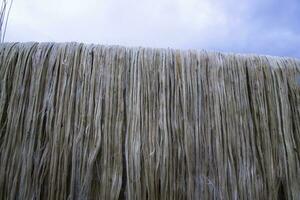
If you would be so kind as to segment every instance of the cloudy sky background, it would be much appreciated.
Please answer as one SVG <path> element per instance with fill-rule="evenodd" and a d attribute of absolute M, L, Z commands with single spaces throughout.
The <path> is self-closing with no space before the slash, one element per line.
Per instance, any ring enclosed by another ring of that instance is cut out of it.
<path fill-rule="evenodd" d="M 212 51 L 265 54 L 270 55 L 295 57 L 300 58 L 300 0 L 294 0 L 14 0 L 8 23 L 6 35 L 6 41 L 46 41 L 63 42 L 76 41 L 80 42 L 132 46 L 157 47 L 166 47 L 186 49 L 204 49 Z"/>

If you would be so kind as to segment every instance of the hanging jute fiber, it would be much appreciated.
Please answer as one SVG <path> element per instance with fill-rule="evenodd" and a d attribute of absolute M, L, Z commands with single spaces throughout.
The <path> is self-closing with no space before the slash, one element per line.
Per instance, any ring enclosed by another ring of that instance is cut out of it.
<path fill-rule="evenodd" d="M 229 199 L 271 200 L 276 199 L 300 199 L 300 60 L 289 58 L 227 54 L 199 51 L 183 51 L 170 49 L 128 48 L 115 46 L 88 45 L 76 43 L 2 43 L 0 47 L 0 199 L 48 199 L 52 200 L 69 199 L 100 199 L 104 200 L 117 199 L 141 200 L 178 199 Z"/>

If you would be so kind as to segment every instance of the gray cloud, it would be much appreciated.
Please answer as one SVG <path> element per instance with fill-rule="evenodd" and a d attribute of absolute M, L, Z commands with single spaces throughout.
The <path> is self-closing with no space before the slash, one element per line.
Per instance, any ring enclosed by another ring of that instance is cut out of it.
<path fill-rule="evenodd" d="M 133 0 L 88 0 L 84 1 L 78 0 L 28 0 L 26 1 L 15 1 L 12 9 L 7 31 L 7 41 L 54 41 L 58 42 L 71 41 L 106 44 L 117 44 L 129 46 L 166 47 L 189 49 L 203 49 L 229 52 L 254 53 L 284 56 L 300 57 L 300 30 L 298 20 L 300 16 L 300 4 L 295 0 L 280 1 L 276 0 L 239 0 L 199 0 Z"/>

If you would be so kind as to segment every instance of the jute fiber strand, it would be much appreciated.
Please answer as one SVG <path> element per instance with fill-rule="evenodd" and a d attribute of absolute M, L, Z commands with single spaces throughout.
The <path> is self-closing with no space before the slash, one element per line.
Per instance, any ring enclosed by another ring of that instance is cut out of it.
<path fill-rule="evenodd" d="M 2 43 L 0 50 L 0 199 L 135 199 L 140 200 L 175 199 L 300 199 L 300 61 L 295 59 L 274 57 L 210 53 L 203 51 L 184 51 L 168 49 L 128 48 L 115 46 L 88 45 L 76 43 Z"/>

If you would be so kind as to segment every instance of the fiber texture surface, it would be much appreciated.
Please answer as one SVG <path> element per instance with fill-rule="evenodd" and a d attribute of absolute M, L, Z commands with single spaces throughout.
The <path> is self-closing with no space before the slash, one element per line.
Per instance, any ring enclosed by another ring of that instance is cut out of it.
<path fill-rule="evenodd" d="M 260 56 L 251 56 L 166 49 L 132 48 L 113 46 L 89 45 L 74 43 L 0 43 L 0 199 L 164 199 L 300 199 L 300 61 L 295 59 Z"/>

